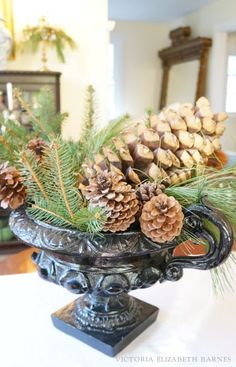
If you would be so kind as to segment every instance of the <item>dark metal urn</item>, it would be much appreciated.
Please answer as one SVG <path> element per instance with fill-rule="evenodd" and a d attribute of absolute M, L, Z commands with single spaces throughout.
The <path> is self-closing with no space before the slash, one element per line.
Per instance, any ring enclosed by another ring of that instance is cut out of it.
<path fill-rule="evenodd" d="M 148 239 L 139 231 L 112 234 L 107 232 L 101 236 L 76 231 L 57 228 L 31 219 L 23 209 L 12 212 L 10 219 L 10 226 L 15 235 L 26 243 L 40 249 L 39 253 L 33 253 L 33 259 L 37 265 L 40 276 L 45 279 L 60 285 L 77 294 L 85 294 L 72 303 L 54 313 L 51 319 L 57 328 L 77 338 L 108 355 L 113 356 L 126 346 L 156 319 L 158 312 L 158 308 L 128 295 L 128 291 L 152 286 L 155 282 L 172 281 L 178 281 L 183 276 L 183 268 L 208 269 L 215 267 L 224 261 L 230 252 L 233 244 L 233 236 L 231 227 L 221 213 L 205 203 L 189 207 L 185 212 L 185 225 L 198 237 L 207 241 L 209 250 L 206 255 L 195 257 L 172 257 L 176 242 L 161 245 L 154 243 Z M 209 228 L 215 227 L 212 234 Z M 217 230 L 218 236 L 213 235 Z"/>

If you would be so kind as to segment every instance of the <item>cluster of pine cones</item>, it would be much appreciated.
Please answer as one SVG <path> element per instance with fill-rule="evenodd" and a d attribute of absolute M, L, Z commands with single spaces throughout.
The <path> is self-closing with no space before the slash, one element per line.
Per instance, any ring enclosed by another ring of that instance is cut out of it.
<path fill-rule="evenodd" d="M 166 180 L 167 183 L 172 184 L 184 181 L 190 178 L 194 167 L 200 169 L 207 164 L 208 158 L 212 156 L 214 152 L 220 150 L 220 137 L 223 133 L 225 129 L 224 121 L 227 119 L 227 114 L 223 112 L 214 114 L 206 98 L 202 97 L 194 105 L 190 104 L 175 104 L 163 109 L 160 114 L 151 116 L 148 122 L 146 121 L 138 123 L 131 127 L 120 136 L 115 138 L 111 147 L 103 147 L 102 152 L 94 155 L 95 168 L 104 170 L 113 171 L 118 174 L 123 175 L 126 181 L 133 185 L 139 184 L 145 179 L 150 178 L 155 181 Z"/>
<path fill-rule="evenodd" d="M 88 200 L 90 205 L 103 208 L 107 216 L 107 221 L 104 227 L 104 231 L 117 232 L 126 230 L 137 220 L 139 220 L 142 232 L 155 242 L 162 243 L 173 240 L 176 236 L 180 234 L 183 224 L 183 220 L 184 216 L 180 204 L 176 201 L 174 197 L 169 197 L 163 193 L 165 186 L 161 184 L 152 183 L 148 181 L 140 184 L 136 192 L 133 187 L 123 180 L 123 177 L 113 172 L 104 171 L 96 172 L 95 169 L 88 181 L 88 186 L 81 185 L 82 192 Z"/>
<path fill-rule="evenodd" d="M 184 217 L 181 206 L 174 197 L 169 197 L 164 193 L 166 185 L 183 182 L 191 178 L 194 171 L 199 171 L 206 166 L 209 158 L 221 148 L 219 138 L 225 130 L 224 122 L 228 116 L 224 113 L 213 113 L 207 99 L 203 97 L 196 102 L 195 106 L 188 104 L 176 104 L 164 109 L 160 114 L 151 116 L 149 122 L 139 123 L 121 134 L 113 140 L 113 145 L 103 148 L 101 152 L 94 155 L 94 161 L 85 163 L 85 184 L 79 186 L 90 205 L 101 207 L 105 210 L 108 218 L 104 230 L 113 232 L 124 231 L 128 229 L 132 223 L 139 221 L 142 232 L 155 242 L 162 243 L 172 240 L 181 233 Z"/>
<path fill-rule="evenodd" d="M 203 97 L 196 102 L 195 106 L 188 104 L 176 104 L 164 109 L 159 115 L 150 115 L 148 121 L 136 124 L 113 139 L 112 144 L 108 146 L 103 146 L 101 151 L 95 154 L 93 161 L 85 162 L 83 169 L 83 180 L 79 188 L 90 206 L 96 206 L 104 209 L 107 216 L 107 221 L 104 227 L 104 231 L 116 232 L 128 230 L 134 222 L 139 222 L 142 232 L 153 241 L 160 243 L 172 240 L 181 233 L 184 217 L 181 206 L 174 197 L 169 197 L 164 193 L 166 185 L 173 184 L 185 181 L 192 176 L 193 169 L 199 170 L 207 164 L 209 158 L 220 149 L 219 137 L 224 133 L 224 121 L 228 116 L 224 113 L 213 114 L 207 99 Z M 22 179 L 16 169 L 3 164 L 0 168 L 0 202 L 2 207 L 15 209 L 24 203 L 26 191 L 23 185 Z M 27 148 L 33 151 L 38 162 L 42 160 L 45 142 L 40 139 L 33 139 L 28 143 Z"/>

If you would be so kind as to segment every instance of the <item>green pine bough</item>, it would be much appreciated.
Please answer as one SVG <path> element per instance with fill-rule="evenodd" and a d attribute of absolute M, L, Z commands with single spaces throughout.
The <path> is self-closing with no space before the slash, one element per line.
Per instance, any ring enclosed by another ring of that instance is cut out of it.
<path fill-rule="evenodd" d="M 50 25 L 46 22 L 45 18 L 41 18 L 38 25 L 34 26 L 28 26 L 22 30 L 22 39 L 18 46 L 21 52 L 25 52 L 36 53 L 41 47 L 42 54 L 42 58 L 41 60 L 43 65 L 42 68 L 43 71 L 47 71 L 47 50 L 51 48 L 55 50 L 58 58 L 62 63 L 65 63 L 65 56 L 64 52 L 66 47 L 70 47 L 72 49 L 76 49 L 76 43 L 65 31 L 60 28 Z"/>

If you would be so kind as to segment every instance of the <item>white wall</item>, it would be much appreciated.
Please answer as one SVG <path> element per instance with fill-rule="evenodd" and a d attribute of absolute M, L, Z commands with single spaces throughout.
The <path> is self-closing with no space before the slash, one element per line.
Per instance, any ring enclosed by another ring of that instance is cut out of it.
<path fill-rule="evenodd" d="M 192 27 L 192 37 L 198 36 L 211 37 L 213 40 L 213 44 L 210 52 L 206 90 L 206 95 L 209 99 L 215 111 L 225 109 L 226 91 L 227 55 L 228 57 L 228 33 L 231 32 L 236 31 L 236 0 L 218 0 L 181 19 L 182 25 L 187 25 Z M 230 116 L 227 125 L 226 131 L 222 139 L 223 149 L 236 151 L 236 120 L 235 116 Z"/>
<path fill-rule="evenodd" d="M 184 26 L 189 25 L 192 29 L 192 37 L 202 36 L 213 38 L 213 44 L 209 57 L 208 74 L 206 88 L 206 95 L 209 99 L 215 111 L 225 110 L 226 80 L 226 74 L 228 47 L 227 37 L 229 32 L 236 31 L 236 0 L 218 0 L 189 15 L 171 22 L 163 24 L 139 22 L 117 22 L 114 30 L 111 35 L 111 40 L 114 44 L 115 48 L 115 91 L 116 113 L 119 114 L 126 111 L 137 117 L 142 116 L 145 108 L 150 106 L 156 108 L 158 107 L 161 83 L 161 77 L 162 73 L 160 60 L 157 56 L 157 51 L 170 45 L 170 41 L 168 38 L 169 31 L 179 26 Z M 227 125 L 226 132 L 222 140 L 224 150 L 236 150 L 236 139 L 234 138 L 236 129 L 236 120 L 231 116 Z M 195 85 L 195 77 L 193 76 L 192 81 Z"/>
<path fill-rule="evenodd" d="M 125 112 L 129 112 L 132 116 L 137 117 L 144 115 L 145 108 L 150 107 L 157 109 L 159 103 L 159 99 L 162 73 L 160 60 L 157 55 L 158 50 L 169 45 L 168 35 L 169 29 L 167 24 L 163 24 L 139 22 L 123 22 L 119 21 L 111 34 L 111 41 L 114 45 L 115 75 L 115 91 L 116 115 Z"/>
<path fill-rule="evenodd" d="M 54 53 L 50 52 L 49 57 L 49 68 L 54 71 L 58 71 L 62 72 L 61 86 L 61 93 L 62 111 L 68 111 L 70 115 L 68 122 L 65 128 L 65 135 L 70 136 L 77 137 L 79 133 L 81 116 L 83 116 L 84 110 L 84 100 L 85 90 L 88 85 L 92 83 L 96 89 L 99 108 L 99 114 L 101 118 L 101 124 L 106 119 L 107 114 L 108 54 L 109 37 L 108 22 L 108 0 L 66 0 L 42 0 L 38 1 L 26 0 L 14 0 L 14 11 L 15 29 L 17 35 L 27 25 L 32 25 L 36 24 L 41 16 L 45 16 L 48 21 L 62 28 L 76 41 L 78 48 L 76 51 L 66 50 L 66 64 L 59 63 Z M 38 70 L 40 67 L 40 54 L 36 55 L 25 55 L 18 55 L 15 61 L 9 63 L 8 68 L 12 70 Z"/>

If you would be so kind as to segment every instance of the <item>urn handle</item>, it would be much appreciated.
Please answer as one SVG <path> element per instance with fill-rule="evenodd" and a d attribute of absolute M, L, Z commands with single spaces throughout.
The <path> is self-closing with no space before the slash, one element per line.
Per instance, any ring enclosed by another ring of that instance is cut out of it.
<path fill-rule="evenodd" d="M 185 210 L 185 223 L 194 234 L 194 235 L 200 239 L 206 240 L 208 244 L 208 251 L 205 255 L 199 256 L 184 256 L 172 258 L 166 264 L 164 272 L 165 272 L 165 279 L 174 281 L 180 279 L 183 273 L 183 268 L 192 268 L 204 270 L 213 268 L 221 264 L 229 255 L 233 245 L 233 231 L 229 223 L 222 212 L 213 207 L 209 202 L 205 196 L 202 200 L 201 204 L 192 205 Z M 218 231 L 218 236 L 209 229 L 209 223 L 213 227 L 215 226 Z"/>

